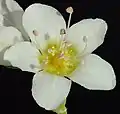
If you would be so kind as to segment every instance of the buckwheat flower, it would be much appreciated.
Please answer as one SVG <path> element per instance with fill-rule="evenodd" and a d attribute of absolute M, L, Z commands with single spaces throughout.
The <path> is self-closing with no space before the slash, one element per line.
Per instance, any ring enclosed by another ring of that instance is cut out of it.
<path fill-rule="evenodd" d="M 25 11 L 23 15 L 23 25 L 26 31 L 31 39 L 31 42 L 21 42 L 16 44 L 10 48 L 5 52 L 4 59 L 10 61 L 12 65 L 21 69 L 24 71 L 34 72 L 35 74 L 33 78 L 32 93 L 33 97 L 39 106 L 43 107 L 47 110 L 53 110 L 59 114 L 67 114 L 66 108 L 62 105 L 67 97 L 69 93 L 71 86 L 72 81 L 77 83 L 86 88 L 90 90 L 110 90 L 114 88 L 116 84 L 115 74 L 111 65 L 107 62 L 97 55 L 91 53 L 95 50 L 95 49 L 103 43 L 104 39 L 107 29 L 107 24 L 104 20 L 100 19 L 85 19 L 75 24 L 70 27 L 70 23 L 73 11 L 72 7 L 67 8 L 66 11 L 70 14 L 67 26 L 63 17 L 56 9 L 50 6 L 45 5 L 36 3 L 28 7 Z M 59 107 L 58 111 L 55 110 Z"/>

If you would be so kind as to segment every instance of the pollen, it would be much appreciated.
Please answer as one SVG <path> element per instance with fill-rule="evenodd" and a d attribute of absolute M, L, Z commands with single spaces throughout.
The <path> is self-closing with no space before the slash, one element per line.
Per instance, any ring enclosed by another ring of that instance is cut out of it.
<path fill-rule="evenodd" d="M 43 51 L 43 54 L 38 56 L 39 63 L 40 63 L 44 70 L 46 72 L 60 76 L 69 76 L 78 66 L 80 62 L 80 61 L 77 57 L 78 52 L 76 47 L 69 43 L 68 42 L 60 41 L 59 43 L 53 42 L 47 42 L 47 45 Z"/>

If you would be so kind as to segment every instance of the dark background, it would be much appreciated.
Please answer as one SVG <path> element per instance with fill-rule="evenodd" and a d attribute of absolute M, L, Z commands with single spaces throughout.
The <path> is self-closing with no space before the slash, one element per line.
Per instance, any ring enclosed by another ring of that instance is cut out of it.
<path fill-rule="evenodd" d="M 54 7 L 60 11 L 64 17 L 67 22 L 68 19 L 68 15 L 65 11 L 66 8 L 70 6 L 74 7 L 74 12 L 72 18 L 71 24 L 73 24 L 85 18 L 101 18 L 105 20 L 108 24 L 108 28 L 109 27 L 107 32 L 105 41 L 94 53 L 100 56 L 111 64 L 114 68 L 117 79 L 117 85 L 115 89 L 111 91 L 90 91 L 74 83 L 72 85 L 71 91 L 68 97 L 67 102 L 68 114 L 94 114 L 103 113 L 101 114 L 110 113 L 115 114 L 120 113 L 119 105 L 120 101 L 120 75 L 120 55 L 119 57 L 120 49 L 120 6 L 118 1 L 116 0 L 79 0 L 79 2 L 61 1 L 49 0 L 16 0 L 21 6 L 24 10 L 26 8 L 33 3 L 37 2 L 42 3 L 53 6 Z M 33 73 L 23 72 L 20 70 L 11 70 L 11 69 L 0 66 L 0 114 L 9 114 L 7 113 L 16 114 L 53 114 L 55 113 L 49 111 L 45 111 L 44 109 L 38 106 L 32 97 L 31 92 Z"/>

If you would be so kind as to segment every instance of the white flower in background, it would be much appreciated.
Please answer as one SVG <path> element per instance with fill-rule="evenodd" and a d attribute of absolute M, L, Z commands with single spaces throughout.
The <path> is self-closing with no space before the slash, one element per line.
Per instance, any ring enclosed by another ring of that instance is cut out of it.
<path fill-rule="evenodd" d="M 17 42 L 23 41 L 23 37 L 25 39 L 29 38 L 28 37 L 23 28 L 22 21 L 22 16 L 24 12 L 22 8 L 18 5 L 18 3 L 13 0 L 0 0 L 0 65 L 4 65 L 6 66 L 10 65 L 9 62 L 5 61 L 3 61 L 3 56 L 6 49 L 7 48 L 12 45 L 16 43 Z"/>
<path fill-rule="evenodd" d="M 85 19 L 75 24 L 70 27 L 70 23 L 71 17 L 73 10 L 70 6 L 67 11 L 70 15 L 67 28 L 64 19 L 60 13 L 53 7 L 41 4 L 33 4 L 26 9 L 23 15 L 23 25 L 30 38 L 32 42 L 21 42 L 16 44 L 10 48 L 5 52 L 4 59 L 10 61 L 12 65 L 21 69 L 24 71 L 34 72 L 35 74 L 33 78 L 32 93 L 35 100 L 39 105 L 47 110 L 52 110 L 57 108 L 67 97 L 71 87 L 71 82 L 73 81 L 79 84 L 88 89 L 93 90 L 110 90 L 114 88 L 116 84 L 115 74 L 111 65 L 107 62 L 95 54 L 91 54 L 95 49 L 103 43 L 105 35 L 107 30 L 107 26 L 106 22 L 101 19 Z"/>

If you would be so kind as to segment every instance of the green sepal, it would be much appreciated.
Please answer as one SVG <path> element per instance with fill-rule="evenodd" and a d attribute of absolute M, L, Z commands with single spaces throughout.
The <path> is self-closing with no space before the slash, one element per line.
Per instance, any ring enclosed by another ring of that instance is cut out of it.
<path fill-rule="evenodd" d="M 54 110 L 52 111 L 55 112 L 58 114 L 67 114 L 67 108 L 65 107 L 66 101 L 66 100 L 61 104 L 60 105 L 60 106 Z"/>

